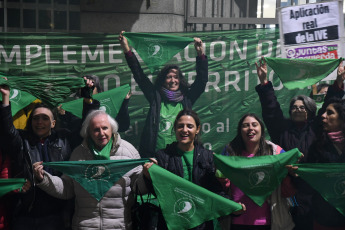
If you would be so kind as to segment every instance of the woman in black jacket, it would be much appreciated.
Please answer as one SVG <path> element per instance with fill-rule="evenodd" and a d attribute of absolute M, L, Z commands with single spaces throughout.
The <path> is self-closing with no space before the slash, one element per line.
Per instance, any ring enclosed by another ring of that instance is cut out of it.
<path fill-rule="evenodd" d="M 328 101 L 325 113 L 322 114 L 322 119 L 323 131 L 310 148 L 309 154 L 306 160 L 309 163 L 345 163 L 345 100 L 337 99 L 335 98 Z M 331 205 L 317 192 L 311 189 L 312 196 L 313 224 L 314 229 L 345 229 L 345 217 Z"/>
<path fill-rule="evenodd" d="M 184 109 L 177 114 L 173 127 L 177 141 L 167 145 L 165 149 L 159 150 L 156 154 L 157 164 L 163 168 L 173 173 L 215 193 L 223 196 L 228 197 L 219 182 L 215 176 L 215 167 L 213 161 L 213 152 L 204 148 L 199 140 L 201 123 L 197 114 L 192 109 Z M 213 230 L 213 221 L 207 221 L 194 229 L 202 229 Z M 161 216 L 158 229 L 167 229 L 163 217 Z M 148 178 L 149 176 L 147 170 L 153 163 L 148 163 L 144 165 L 144 172 Z M 244 210 L 245 210 L 244 204 L 242 205 Z"/>
<path fill-rule="evenodd" d="M 14 177 L 23 178 L 27 178 L 29 185 L 25 192 L 16 194 L 16 206 L 14 211 L 13 230 L 60 230 L 65 228 L 65 224 L 68 225 L 68 216 L 70 216 L 72 211 L 69 201 L 63 201 L 53 197 L 36 187 L 33 178 L 33 173 L 32 164 L 41 161 L 45 162 L 62 161 L 69 160 L 71 152 L 78 143 L 71 143 L 75 136 L 67 130 L 55 130 L 56 119 L 53 112 L 50 108 L 43 104 L 37 104 L 30 114 L 25 131 L 14 128 L 11 110 L 11 105 L 9 99 L 10 90 L 8 86 L 1 85 L 0 90 L 2 97 L 2 103 L 0 107 L 0 136 L 3 137 L 4 146 L 4 151 L 10 154 L 11 160 L 15 163 L 12 172 Z M 57 176 L 61 176 L 60 172 L 47 168 L 47 171 Z M 93 85 L 88 81 L 89 87 Z M 84 104 L 85 114 L 87 109 Z"/>
<path fill-rule="evenodd" d="M 152 157 L 156 151 L 163 148 L 174 140 L 174 137 L 171 133 L 172 124 L 178 112 L 185 108 L 191 108 L 196 101 L 204 91 L 208 80 L 208 61 L 206 56 L 204 55 L 203 44 L 199 38 L 195 38 L 194 43 L 195 48 L 198 55 L 196 58 L 196 70 L 197 74 L 195 82 L 190 86 L 184 77 L 180 68 L 176 65 L 168 65 L 163 68 L 158 75 L 154 85 L 143 71 L 135 55 L 130 49 L 126 38 L 122 35 L 124 31 L 119 35 L 119 40 L 125 54 L 126 59 L 135 80 L 144 94 L 150 105 L 149 111 L 147 115 L 140 142 L 139 151 L 142 157 Z"/>
<path fill-rule="evenodd" d="M 297 96 L 291 99 L 289 109 L 289 118 L 284 117 L 283 113 L 274 91 L 272 83 L 267 80 L 267 66 L 263 57 L 260 62 L 256 63 L 257 69 L 257 74 L 261 83 L 255 88 L 259 96 L 262 109 L 262 116 L 272 142 L 277 144 L 287 151 L 297 147 L 305 156 L 301 161 L 303 164 L 309 153 L 309 149 L 311 145 L 316 139 L 316 137 L 320 131 L 320 116 L 325 109 L 324 105 L 319 111 L 319 115 L 315 116 L 317 108 L 315 102 L 310 98 L 304 95 Z M 298 178 L 292 178 L 297 189 L 296 198 L 296 205 L 291 211 L 297 230 L 312 229 L 311 202 L 311 197 L 303 192 L 309 188 L 304 181 Z M 345 78 L 344 68 L 341 63 L 338 68 L 338 76 L 334 84 L 329 87 L 325 100 L 326 103 L 332 97 L 342 98 L 344 95 L 344 86 L 343 82 Z"/>

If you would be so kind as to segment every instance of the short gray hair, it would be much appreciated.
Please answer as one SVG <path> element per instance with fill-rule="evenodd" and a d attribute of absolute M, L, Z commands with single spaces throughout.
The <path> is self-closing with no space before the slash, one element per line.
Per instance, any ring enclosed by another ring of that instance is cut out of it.
<path fill-rule="evenodd" d="M 89 135 L 89 128 L 91 120 L 97 116 L 102 114 L 107 115 L 109 123 L 110 123 L 112 129 L 112 133 L 115 134 L 117 133 L 118 129 L 118 123 L 108 114 L 105 111 L 101 110 L 93 110 L 88 114 L 83 123 L 82 126 L 80 133 L 80 134 L 84 139 L 88 137 Z"/>
<path fill-rule="evenodd" d="M 297 100 L 301 100 L 303 103 L 306 109 L 307 113 L 307 120 L 312 120 L 316 115 L 317 107 L 315 101 L 309 97 L 304 95 L 300 95 L 293 97 L 290 102 L 289 113 L 291 117 L 292 108 L 294 104 Z"/>

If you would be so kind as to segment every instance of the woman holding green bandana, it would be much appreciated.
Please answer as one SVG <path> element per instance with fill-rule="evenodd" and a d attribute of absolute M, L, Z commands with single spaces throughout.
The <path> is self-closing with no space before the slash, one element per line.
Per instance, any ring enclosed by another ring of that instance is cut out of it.
<path fill-rule="evenodd" d="M 248 211 L 239 216 L 233 216 L 232 219 L 231 230 L 251 230 L 255 229 L 266 230 L 292 230 L 294 226 L 292 219 L 288 211 L 289 209 L 285 198 L 292 196 L 295 192 L 289 177 L 286 177 L 282 182 L 265 201 L 262 206 L 258 205 L 238 187 L 239 185 L 232 182 L 223 181 L 226 186 L 230 191 L 232 200 L 243 203 L 247 208 Z M 221 155 L 251 157 L 258 157 L 266 155 L 271 155 L 284 154 L 284 150 L 280 146 L 276 145 L 269 141 L 265 140 L 264 125 L 257 115 L 249 113 L 242 116 L 237 127 L 237 135 L 225 148 Z M 266 178 L 261 175 L 261 179 Z"/>
<path fill-rule="evenodd" d="M 345 100 L 333 98 L 326 102 L 325 101 L 326 111 L 321 115 L 322 120 L 323 132 L 312 145 L 310 148 L 306 163 L 322 163 L 326 164 L 337 163 L 345 163 Z M 329 203 L 315 190 L 310 188 L 310 194 L 312 194 L 312 198 L 311 207 L 313 211 L 313 229 L 317 229 L 324 230 L 324 229 L 331 230 L 345 229 L 345 217 L 333 206 Z M 343 184 L 339 183 L 341 185 L 338 190 L 342 197 L 343 195 Z M 337 190 L 336 184 L 333 189 L 331 186 L 328 190 Z M 323 173 L 327 173 L 330 171 L 326 171 Z"/>
<path fill-rule="evenodd" d="M 180 68 L 176 65 L 166 65 L 159 73 L 153 84 L 143 71 L 139 62 L 134 54 L 130 49 L 127 39 L 123 35 L 123 30 L 119 36 L 119 40 L 122 47 L 128 64 L 133 74 L 135 80 L 144 94 L 150 105 L 149 109 L 141 137 L 139 151 L 142 157 L 153 157 L 156 151 L 163 148 L 176 140 L 172 132 L 172 125 L 178 112 L 185 108 L 191 109 L 193 105 L 200 96 L 205 90 L 206 84 L 208 81 L 208 60 L 204 53 L 203 43 L 200 38 L 194 38 L 194 46 L 197 53 L 196 62 L 196 71 L 197 75 L 193 84 L 190 86 L 184 77 Z"/>
<path fill-rule="evenodd" d="M 113 185 L 104 195 L 99 201 L 94 197 L 83 187 L 77 182 L 65 174 L 61 177 L 52 176 L 51 174 L 43 170 L 42 162 L 37 162 L 34 166 L 35 177 L 40 188 L 52 196 L 62 199 L 66 199 L 75 198 L 75 212 L 73 217 L 72 226 L 73 229 L 131 229 L 131 219 L 130 217 L 131 207 L 134 203 L 134 197 L 132 194 L 132 190 L 136 184 L 143 192 L 145 189 L 141 166 L 136 167 L 125 174 L 117 181 Z M 94 110 L 88 114 L 83 123 L 80 134 L 84 138 L 83 143 L 74 150 L 69 161 L 102 160 L 139 159 L 140 156 L 137 150 L 128 142 L 122 139 L 118 133 L 118 123 L 105 112 L 101 110 Z M 95 173 L 102 173 L 101 170 Z"/>

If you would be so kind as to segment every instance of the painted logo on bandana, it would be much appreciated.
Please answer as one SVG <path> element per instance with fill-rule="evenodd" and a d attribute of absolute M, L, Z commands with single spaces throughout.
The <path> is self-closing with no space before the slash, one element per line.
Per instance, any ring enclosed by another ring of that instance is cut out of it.
<path fill-rule="evenodd" d="M 162 118 L 160 122 L 159 129 L 161 133 L 163 133 L 170 134 L 171 136 L 172 123 L 170 119 L 168 118 Z"/>
<path fill-rule="evenodd" d="M 18 103 L 20 101 L 21 97 L 22 94 L 20 93 L 22 92 L 16 89 L 10 89 L 10 101 L 13 103 Z"/>
<path fill-rule="evenodd" d="M 176 201 L 174 205 L 173 215 L 176 215 L 188 221 L 193 217 L 196 211 L 196 203 L 197 203 L 199 207 L 200 207 L 205 204 L 205 200 L 200 197 L 194 195 L 180 188 L 174 187 L 174 192 L 181 197 L 181 198 Z"/>
<path fill-rule="evenodd" d="M 341 178 L 337 180 L 334 184 L 334 190 L 337 195 L 340 196 L 344 197 L 345 195 L 345 178 L 343 177 L 341 177 Z"/>
<path fill-rule="evenodd" d="M 99 109 L 107 113 L 107 114 L 111 114 L 112 112 L 111 107 L 107 104 L 110 103 L 111 103 L 111 99 L 110 98 L 106 98 L 101 100 L 100 99 L 100 103 L 101 105 Z"/>
<path fill-rule="evenodd" d="M 270 181 L 270 176 L 268 171 L 264 169 L 258 169 L 251 171 L 251 172 L 249 176 L 249 183 L 250 183 L 252 187 L 263 187 L 268 185 Z"/>
<path fill-rule="evenodd" d="M 90 181 L 100 180 L 104 181 L 108 181 L 110 178 L 110 171 L 108 167 L 106 165 L 102 164 L 103 165 L 88 165 L 88 166 L 85 171 L 85 178 L 89 180 Z"/>
<path fill-rule="evenodd" d="M 192 218 L 195 213 L 195 205 L 192 199 L 188 198 L 187 196 L 176 201 L 174 205 L 174 214 L 175 214 L 183 218 L 188 220 Z"/>
<path fill-rule="evenodd" d="M 154 44 L 149 45 L 148 50 L 148 56 L 152 58 L 161 58 L 163 54 L 163 46 L 159 45 L 161 44 L 156 43 Z"/>
<path fill-rule="evenodd" d="M 109 106 L 105 104 L 102 104 L 99 109 L 107 113 L 107 114 L 111 114 L 111 110 Z"/>

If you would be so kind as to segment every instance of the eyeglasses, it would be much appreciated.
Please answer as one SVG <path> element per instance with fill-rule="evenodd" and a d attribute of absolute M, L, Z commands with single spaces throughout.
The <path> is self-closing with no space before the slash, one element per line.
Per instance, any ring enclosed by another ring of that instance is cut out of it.
<path fill-rule="evenodd" d="M 297 111 L 298 110 L 303 112 L 307 110 L 306 109 L 304 106 L 297 107 L 299 106 L 292 106 L 291 111 Z"/>

